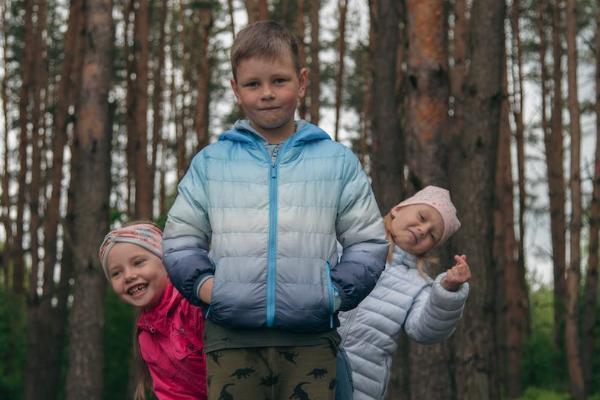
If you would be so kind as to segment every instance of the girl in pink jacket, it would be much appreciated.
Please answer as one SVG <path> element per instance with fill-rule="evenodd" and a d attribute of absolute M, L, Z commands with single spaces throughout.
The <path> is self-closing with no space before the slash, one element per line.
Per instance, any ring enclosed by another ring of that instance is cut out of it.
<path fill-rule="evenodd" d="M 151 223 L 143 222 L 112 230 L 106 236 L 100 248 L 99 255 L 103 270 L 113 289 L 121 300 L 134 306 L 140 310 L 137 322 L 137 341 L 134 345 L 143 374 L 138 380 L 134 398 L 138 400 L 144 399 L 149 374 L 152 380 L 153 391 L 159 400 L 207 400 L 206 381 L 206 368 L 203 343 L 204 319 L 200 308 L 191 305 L 171 284 L 162 262 L 162 231 Z"/>

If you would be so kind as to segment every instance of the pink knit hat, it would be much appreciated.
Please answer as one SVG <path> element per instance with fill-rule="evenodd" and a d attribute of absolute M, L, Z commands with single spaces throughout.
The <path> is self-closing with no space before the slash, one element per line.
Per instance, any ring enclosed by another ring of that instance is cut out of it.
<path fill-rule="evenodd" d="M 442 217 L 444 228 L 442 236 L 436 246 L 440 246 L 444 242 L 459 229 L 461 225 L 456 215 L 456 210 L 450 198 L 450 194 L 448 190 L 434 186 L 427 186 L 409 198 L 396 205 L 394 208 L 417 204 L 426 204 L 436 209 Z"/>
<path fill-rule="evenodd" d="M 113 246 L 118 243 L 128 243 L 140 246 L 154 254 L 158 257 L 162 259 L 162 233 L 159 228 L 150 223 L 140 223 L 115 229 L 109 232 L 105 237 L 99 249 L 99 259 L 106 277 L 108 278 L 108 267 L 107 263 L 109 254 Z"/>

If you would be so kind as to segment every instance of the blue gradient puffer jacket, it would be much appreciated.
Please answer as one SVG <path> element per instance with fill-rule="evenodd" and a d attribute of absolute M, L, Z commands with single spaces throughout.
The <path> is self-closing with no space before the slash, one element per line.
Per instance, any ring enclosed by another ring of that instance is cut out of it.
<path fill-rule="evenodd" d="M 173 283 L 191 303 L 201 304 L 196 290 L 209 277 L 214 276 L 212 299 L 206 318 L 224 326 L 251 328 L 270 327 L 302 332 L 329 331 L 338 325 L 334 298 L 339 296 L 340 310 L 351 310 L 371 291 L 384 267 L 387 248 L 382 221 L 368 180 L 355 156 L 348 148 L 331 140 L 327 134 L 315 125 L 301 123 L 299 130 L 282 144 L 275 162 L 271 160 L 263 138 L 248 129 L 248 122 L 238 122 L 233 129 L 222 134 L 218 142 L 210 145 L 197 154 L 178 188 L 178 195 L 169 213 L 164 233 L 164 262 Z M 336 240 L 342 244 L 343 253 L 338 262 Z"/>

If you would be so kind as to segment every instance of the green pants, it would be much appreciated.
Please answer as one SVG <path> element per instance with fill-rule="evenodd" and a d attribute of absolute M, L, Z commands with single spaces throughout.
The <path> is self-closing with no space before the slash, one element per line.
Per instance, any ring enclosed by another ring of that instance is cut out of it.
<path fill-rule="evenodd" d="M 335 350 L 328 344 L 312 346 L 286 347 L 264 347 L 220 350 L 207 353 L 208 400 L 335 400 L 336 357 Z"/>

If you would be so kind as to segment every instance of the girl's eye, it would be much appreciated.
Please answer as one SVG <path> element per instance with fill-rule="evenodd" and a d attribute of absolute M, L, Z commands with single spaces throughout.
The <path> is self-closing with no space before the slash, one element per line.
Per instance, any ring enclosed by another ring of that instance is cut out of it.
<path fill-rule="evenodd" d="M 110 274 L 110 278 L 112 279 L 116 278 L 120 275 L 120 271 L 112 271 Z"/>
<path fill-rule="evenodd" d="M 143 259 L 136 259 L 133 264 L 136 266 L 138 266 L 144 263 L 145 260 Z"/>
<path fill-rule="evenodd" d="M 420 211 L 419 214 L 419 219 L 422 221 L 426 220 L 425 219 L 422 213 Z"/>

